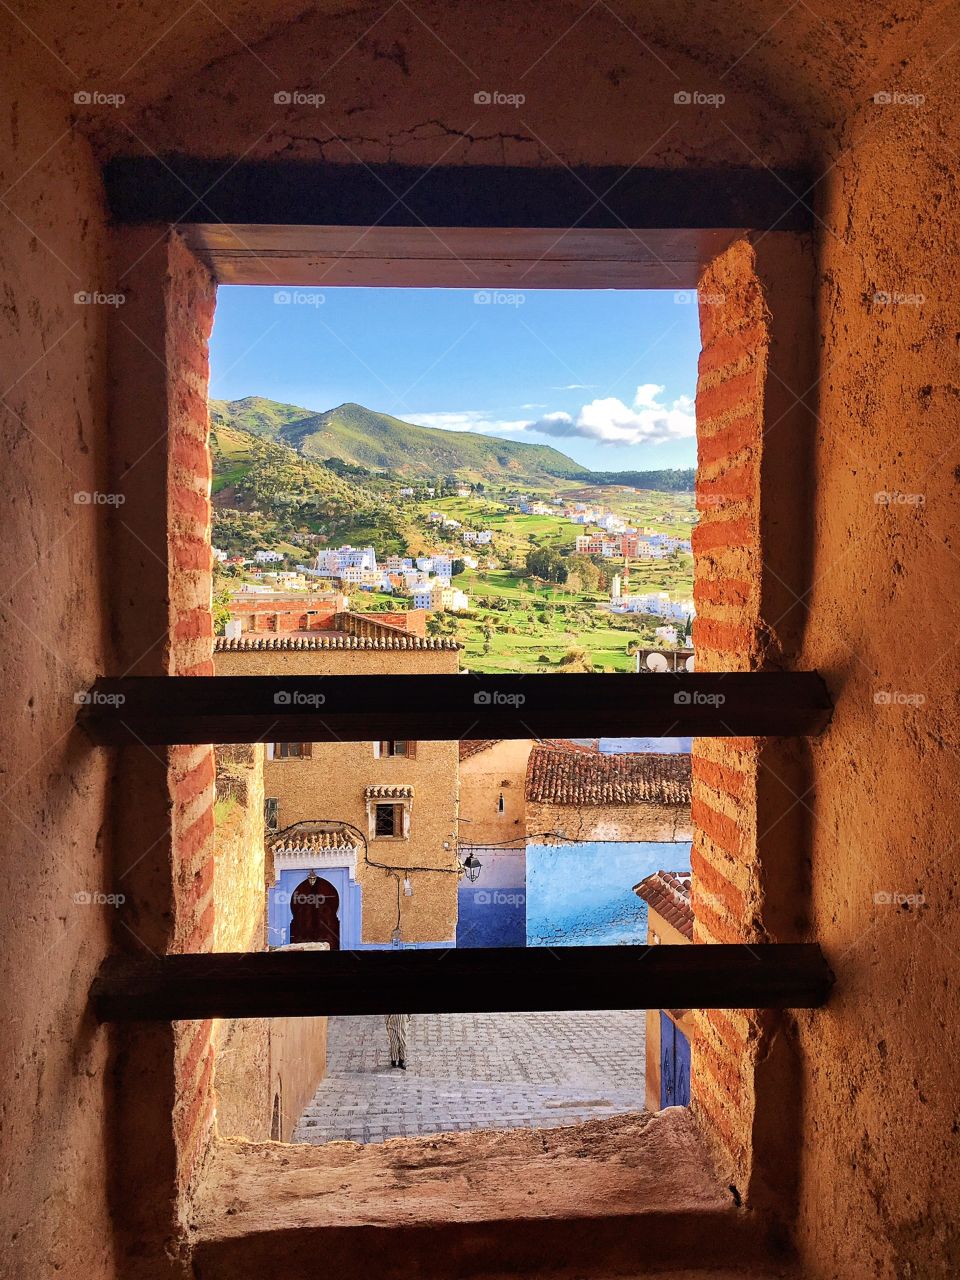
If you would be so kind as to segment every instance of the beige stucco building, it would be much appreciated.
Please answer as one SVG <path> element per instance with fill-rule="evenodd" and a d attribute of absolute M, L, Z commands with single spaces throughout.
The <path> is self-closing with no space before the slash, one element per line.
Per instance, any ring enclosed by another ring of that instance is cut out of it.
<path fill-rule="evenodd" d="M 269 829 L 267 941 L 271 947 L 327 939 L 334 948 L 364 945 L 441 945 L 455 940 L 457 912 L 458 743 L 383 740 L 375 742 L 307 743 L 267 742 L 263 767 L 265 810 Z M 335 628 L 303 634 L 217 640 L 215 658 L 217 674 L 302 675 L 456 674 L 460 655 L 454 641 L 421 636 L 373 619 L 338 614 Z"/>
<path fill-rule="evenodd" d="M 525 783 L 527 764 L 535 740 L 521 739 L 463 741 L 459 744 L 460 762 L 460 838 L 463 843 L 478 846 L 512 846 L 522 850 L 526 840 Z"/>

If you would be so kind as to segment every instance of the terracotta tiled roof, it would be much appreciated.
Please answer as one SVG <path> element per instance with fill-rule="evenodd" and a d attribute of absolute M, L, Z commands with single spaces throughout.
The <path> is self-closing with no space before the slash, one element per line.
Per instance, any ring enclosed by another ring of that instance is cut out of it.
<path fill-rule="evenodd" d="M 543 745 L 534 748 L 529 757 L 526 778 L 526 797 L 528 801 L 561 805 L 630 805 L 648 803 L 680 806 L 689 805 L 691 799 L 690 758 L 680 754 L 603 754 L 586 749 L 574 750 Z"/>
<path fill-rule="evenodd" d="M 479 739 L 477 740 L 461 740 L 459 757 L 462 762 L 496 745 L 503 740 L 491 740 Z M 575 752 L 593 755 L 599 753 L 599 748 L 595 741 L 591 744 L 577 743 L 570 740 L 561 739 L 557 740 L 541 740 L 540 745 L 551 746 Z"/>
<path fill-rule="evenodd" d="M 237 638 L 215 637 L 215 653 L 270 651 L 354 650 L 382 651 L 387 650 L 455 650 L 460 647 L 451 637 L 421 637 L 399 631 L 376 638 L 360 637 L 328 632 L 319 632 L 308 635 L 257 635 L 247 634 Z"/>
<path fill-rule="evenodd" d="M 665 920 L 691 941 L 693 936 L 693 914 L 691 905 L 690 888 L 691 877 L 689 872 L 674 872 L 659 870 L 644 879 L 634 887 L 634 892 Z"/>

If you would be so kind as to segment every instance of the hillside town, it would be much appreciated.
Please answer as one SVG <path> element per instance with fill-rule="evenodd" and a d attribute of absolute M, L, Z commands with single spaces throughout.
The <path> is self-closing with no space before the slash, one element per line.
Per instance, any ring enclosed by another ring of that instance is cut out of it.
<path fill-rule="evenodd" d="M 359 547 L 346 542 L 338 547 L 321 546 L 311 564 L 298 561 L 287 567 L 290 557 L 272 548 L 258 547 L 250 558 L 213 548 L 216 562 L 242 578 L 230 594 L 267 594 L 272 591 L 306 591 L 315 589 L 318 581 L 350 598 L 352 593 L 391 597 L 404 607 L 429 613 L 469 614 L 472 596 L 453 580 L 467 573 L 490 575 L 503 569 L 513 547 L 502 528 L 466 527 L 464 521 L 441 509 L 429 508 L 423 517 L 426 530 L 434 530 L 418 554 L 379 553 L 373 542 Z M 551 498 L 548 502 L 510 493 L 502 498 L 503 508 L 516 514 L 510 531 L 522 530 L 524 517 L 553 516 L 589 532 L 576 534 L 568 553 L 601 567 L 611 566 L 607 598 L 597 595 L 594 604 L 614 615 L 635 614 L 683 624 L 688 631 L 694 613 L 692 599 L 678 599 L 667 590 L 630 590 L 631 566 L 651 565 L 681 556 L 692 556 L 691 538 L 668 533 L 649 524 L 635 527 L 600 504 Z M 676 643 L 667 630 L 658 634 L 661 643 Z M 471 488 L 458 487 L 456 497 L 471 497 Z M 406 485 L 399 490 L 400 496 L 413 497 L 414 490 Z M 675 512 L 670 518 L 681 521 L 686 517 Z"/>

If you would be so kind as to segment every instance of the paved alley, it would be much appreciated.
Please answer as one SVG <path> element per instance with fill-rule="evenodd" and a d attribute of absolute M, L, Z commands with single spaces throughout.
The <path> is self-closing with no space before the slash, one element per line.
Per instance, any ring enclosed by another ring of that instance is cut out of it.
<path fill-rule="evenodd" d="M 391 1068 L 383 1017 L 332 1017 L 329 1022 L 328 1073 L 301 1119 L 293 1140 L 318 1144 L 339 1138 L 372 1144 L 393 1137 L 479 1129 L 518 1127 L 555 1127 L 644 1109 L 644 1013 L 631 1011 L 563 1013 L 413 1015 L 406 1072 Z"/>

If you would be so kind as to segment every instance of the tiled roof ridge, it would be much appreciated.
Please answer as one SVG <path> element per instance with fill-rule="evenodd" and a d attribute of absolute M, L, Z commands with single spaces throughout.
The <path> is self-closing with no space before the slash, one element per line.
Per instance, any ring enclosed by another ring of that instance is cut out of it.
<path fill-rule="evenodd" d="M 577 742 L 571 739 L 559 739 L 538 739 L 535 745 L 592 756 L 603 754 L 600 751 L 598 740 L 594 739 L 591 744 Z"/>
<path fill-rule="evenodd" d="M 503 739 L 460 739 L 459 744 L 459 756 L 461 763 L 497 745 Z"/>
<path fill-rule="evenodd" d="M 274 651 L 358 650 L 381 651 L 439 650 L 454 651 L 461 647 L 450 637 L 421 637 L 398 630 L 396 635 L 387 635 L 381 638 L 335 635 L 319 633 L 315 636 L 259 636 L 243 635 L 237 638 L 215 637 L 214 653 Z"/>

